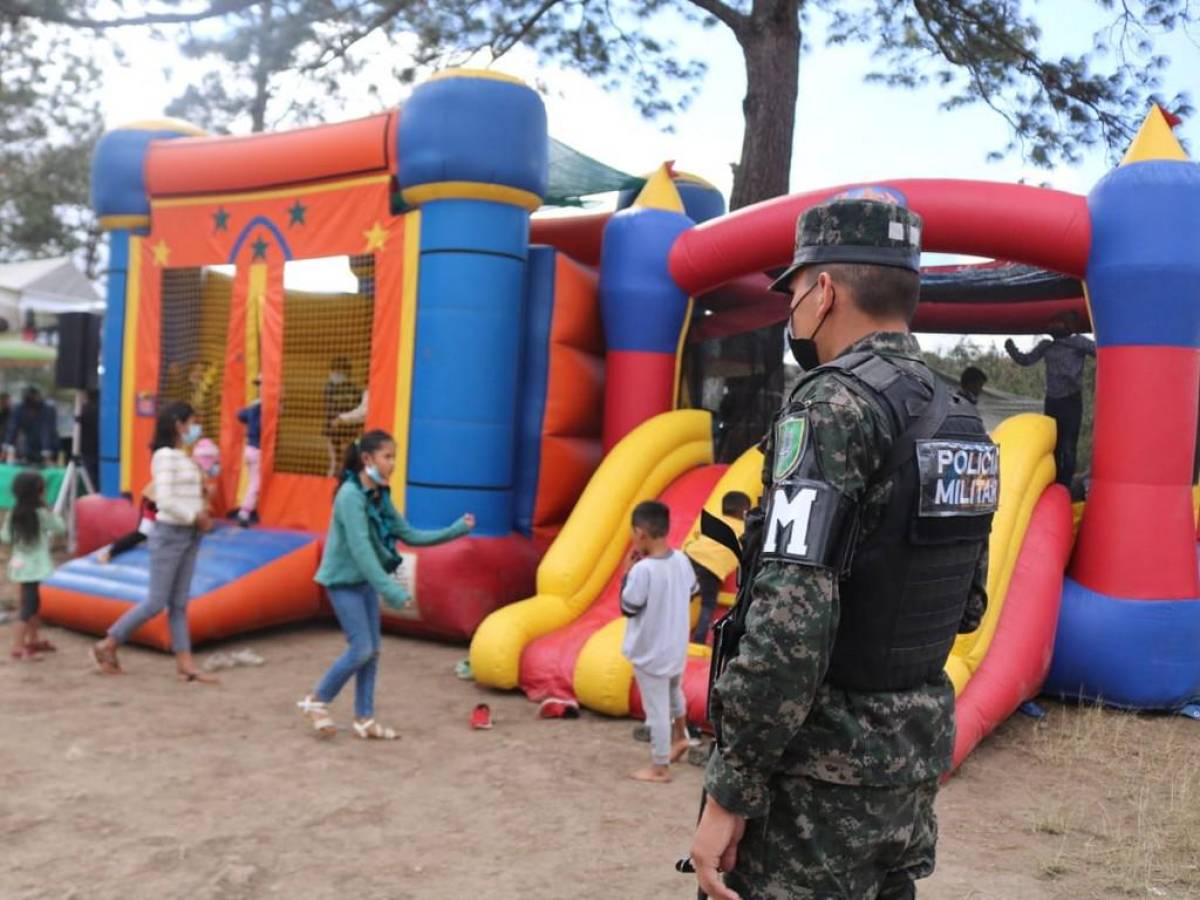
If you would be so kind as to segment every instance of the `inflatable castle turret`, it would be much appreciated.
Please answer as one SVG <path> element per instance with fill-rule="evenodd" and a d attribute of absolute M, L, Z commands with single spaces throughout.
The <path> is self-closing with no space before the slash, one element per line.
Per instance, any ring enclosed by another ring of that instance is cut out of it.
<path fill-rule="evenodd" d="M 668 251 L 678 236 L 694 224 L 685 213 L 682 200 L 665 165 L 652 175 L 631 207 L 615 214 L 604 229 L 599 286 L 606 344 L 606 393 L 604 417 L 604 448 L 606 452 L 636 426 L 658 414 L 674 409 L 678 394 L 679 356 L 691 313 L 691 300 L 672 280 L 666 262 Z"/>
<path fill-rule="evenodd" d="M 1160 109 L 1154 108 L 1120 166 L 1097 184 L 1087 199 L 1092 226 L 1086 281 L 1098 348 L 1092 480 L 1071 567 L 1065 585 L 1048 690 L 1069 697 L 1084 697 L 1133 708 L 1177 709 L 1200 699 L 1200 591 L 1192 482 L 1200 379 L 1200 167 L 1188 160 Z"/>

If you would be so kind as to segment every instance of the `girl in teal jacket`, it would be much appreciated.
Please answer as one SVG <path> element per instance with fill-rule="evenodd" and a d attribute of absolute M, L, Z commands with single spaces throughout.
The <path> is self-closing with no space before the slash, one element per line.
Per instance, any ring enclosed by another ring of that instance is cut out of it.
<path fill-rule="evenodd" d="M 391 500 L 388 485 L 395 466 L 396 443 L 388 433 L 374 429 L 346 448 L 343 481 L 338 489 L 321 563 L 315 578 L 326 590 L 348 643 L 347 649 L 331 666 L 313 692 L 297 704 L 309 716 L 319 736 L 329 737 L 337 732 L 327 708 L 351 676 L 356 678 L 354 732 L 361 738 L 395 740 L 397 733 L 374 720 L 374 694 L 381 640 L 380 598 L 393 610 L 406 606 L 412 598 L 393 576 L 402 562 L 395 546 L 396 539 L 412 546 L 431 546 L 468 534 L 475 522 L 470 512 L 445 529 L 425 531 L 413 528 L 398 513 Z"/>

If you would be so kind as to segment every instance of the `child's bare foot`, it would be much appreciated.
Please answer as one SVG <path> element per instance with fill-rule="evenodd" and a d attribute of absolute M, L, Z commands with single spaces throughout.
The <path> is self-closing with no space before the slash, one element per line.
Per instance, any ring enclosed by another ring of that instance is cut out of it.
<path fill-rule="evenodd" d="M 634 780 L 642 782 L 655 783 L 669 783 L 672 779 L 669 771 L 669 767 L 665 765 L 652 765 L 632 772 L 629 777 Z"/>
<path fill-rule="evenodd" d="M 674 742 L 671 747 L 670 752 L 669 759 L 671 763 L 677 762 L 685 756 L 690 748 L 690 741 L 686 738 L 682 738 Z"/>
<path fill-rule="evenodd" d="M 96 558 L 99 563 L 106 565 L 111 562 L 111 551 L 106 548 L 97 552 Z"/>

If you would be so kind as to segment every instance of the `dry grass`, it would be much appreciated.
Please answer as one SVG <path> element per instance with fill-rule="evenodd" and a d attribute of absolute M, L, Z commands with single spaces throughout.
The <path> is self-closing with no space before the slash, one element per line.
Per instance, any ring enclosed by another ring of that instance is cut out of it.
<path fill-rule="evenodd" d="M 1138 715 L 1092 707 L 1052 706 L 1034 733 L 1033 751 L 1039 760 L 1070 776 L 1077 790 L 1070 799 L 1050 798 L 1032 814 L 1031 831 L 1046 838 L 1040 873 L 1048 881 L 1069 872 L 1087 872 L 1091 881 L 1107 892 L 1132 896 L 1200 897 L 1200 734 L 1195 723 L 1171 717 Z"/>

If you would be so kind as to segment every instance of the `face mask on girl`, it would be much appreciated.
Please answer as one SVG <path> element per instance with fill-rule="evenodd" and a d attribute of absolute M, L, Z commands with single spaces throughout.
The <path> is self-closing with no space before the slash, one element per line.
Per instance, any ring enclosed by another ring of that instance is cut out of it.
<path fill-rule="evenodd" d="M 202 434 L 202 428 L 200 424 L 196 423 L 192 423 L 186 430 L 182 436 L 182 442 L 187 446 L 191 446 L 199 440 Z"/>
<path fill-rule="evenodd" d="M 381 474 L 377 466 L 373 465 L 366 465 L 365 470 L 368 477 L 377 485 L 382 486 L 386 486 L 387 483 Z"/>

